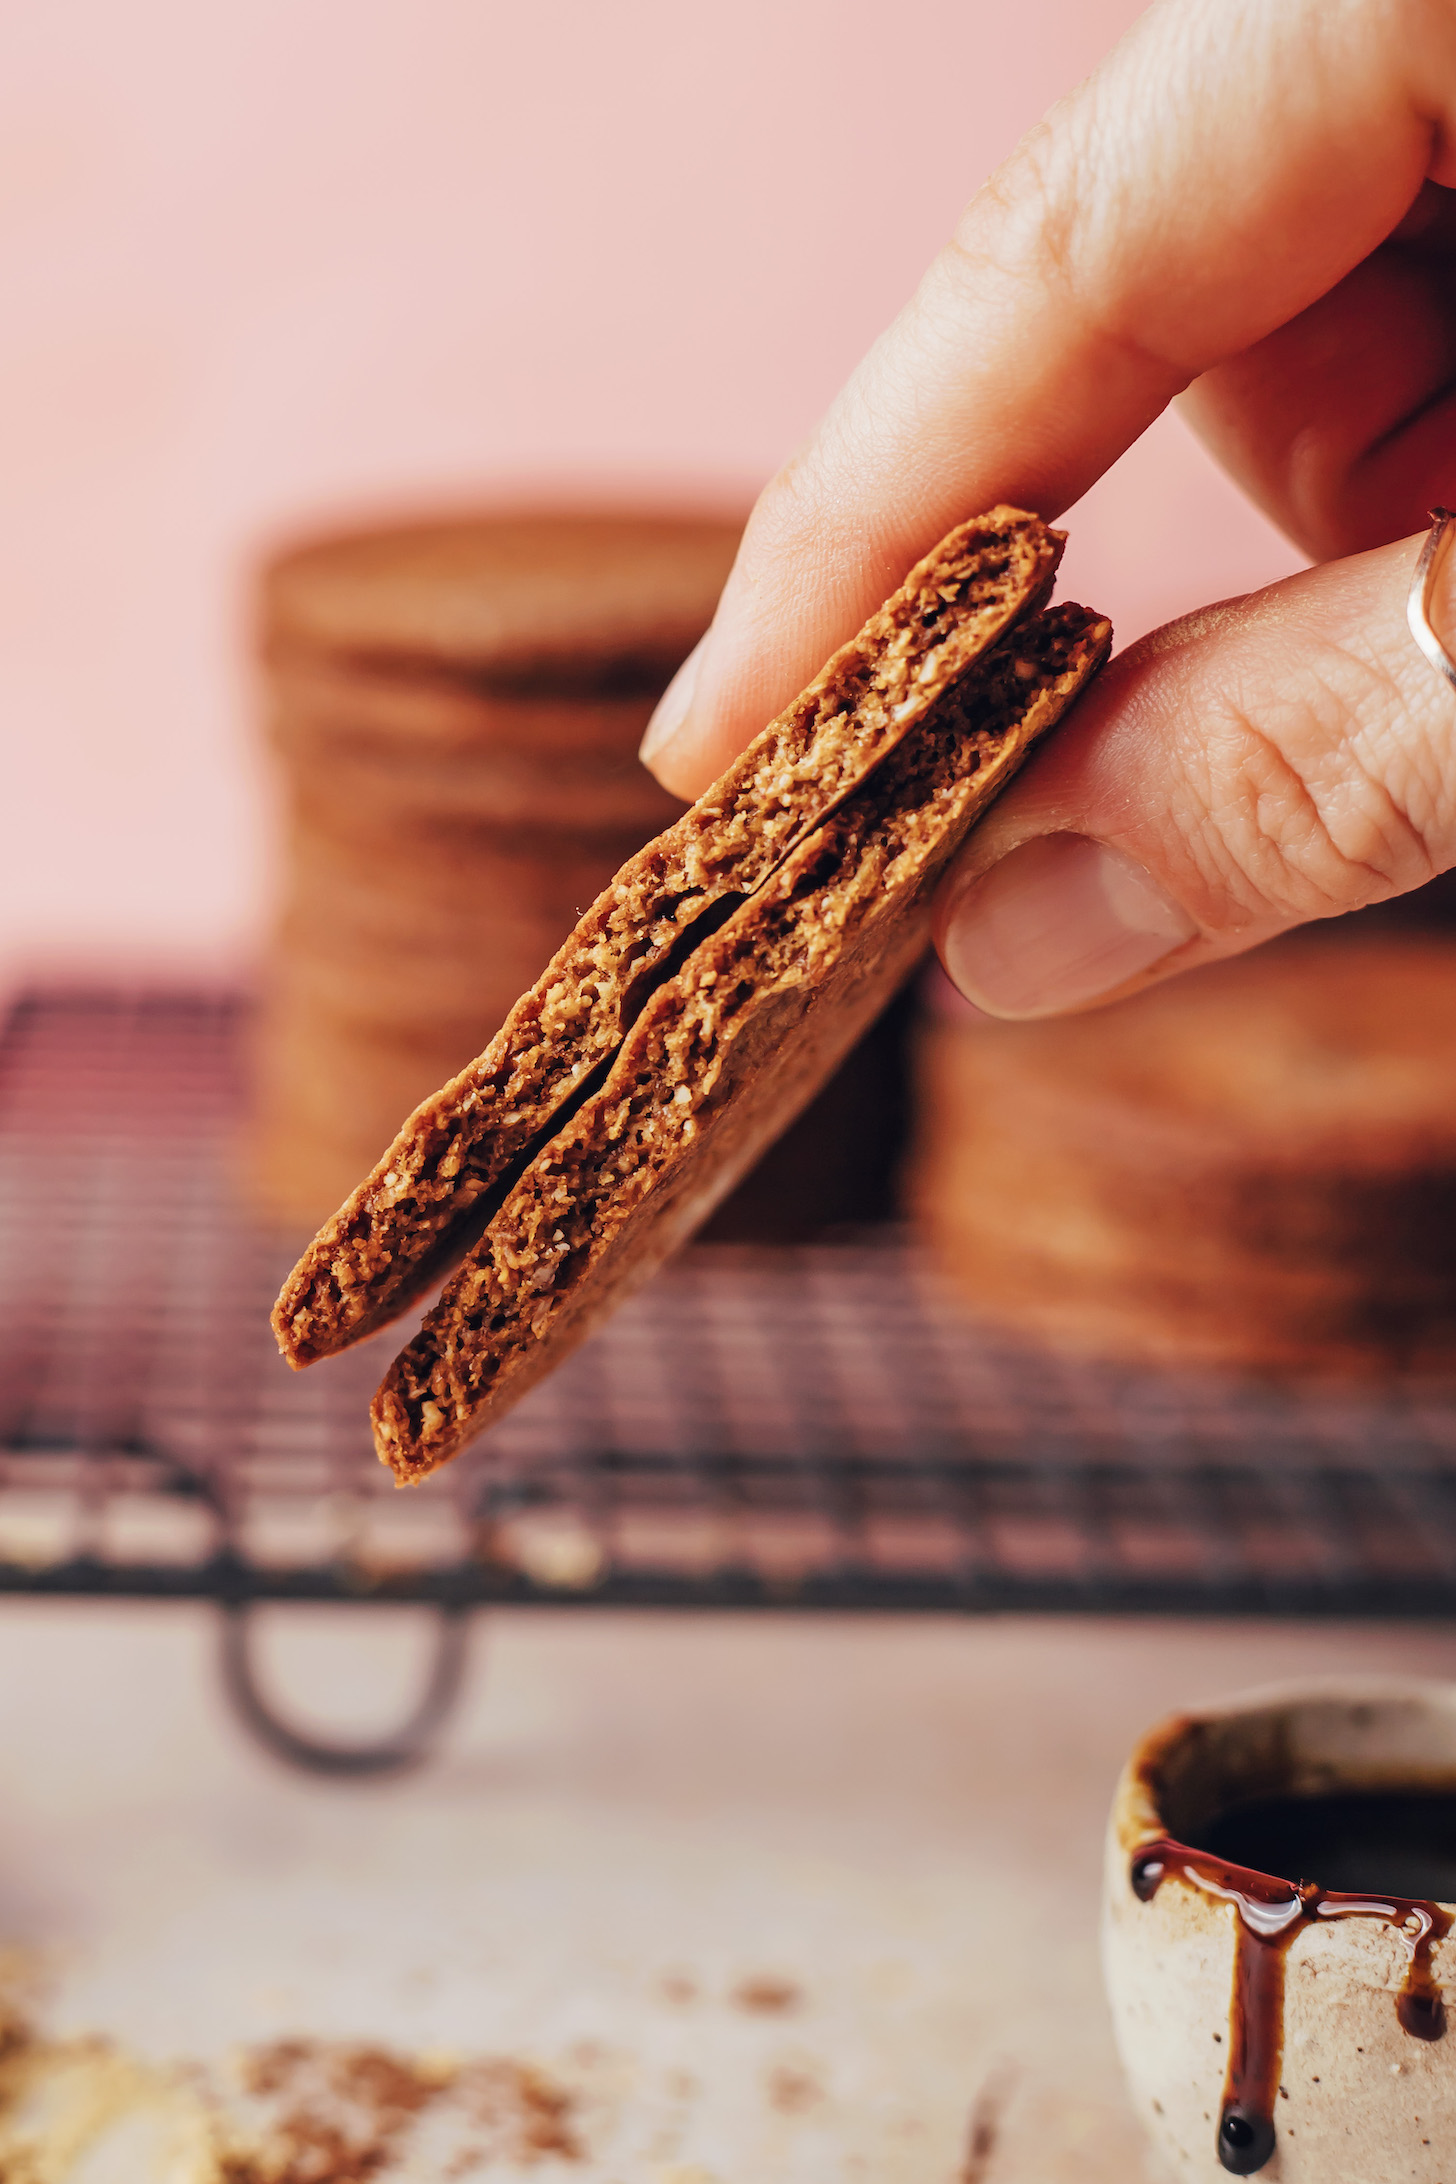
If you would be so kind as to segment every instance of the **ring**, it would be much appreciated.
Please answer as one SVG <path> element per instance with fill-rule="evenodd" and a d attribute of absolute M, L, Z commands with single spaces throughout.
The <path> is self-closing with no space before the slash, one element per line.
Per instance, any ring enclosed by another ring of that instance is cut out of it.
<path fill-rule="evenodd" d="M 1432 521 L 1415 570 L 1407 600 L 1407 620 L 1411 633 L 1424 657 L 1456 689 L 1456 664 L 1436 633 L 1430 618 L 1431 597 L 1440 568 L 1449 547 L 1456 513 L 1439 506 L 1430 511 Z"/>

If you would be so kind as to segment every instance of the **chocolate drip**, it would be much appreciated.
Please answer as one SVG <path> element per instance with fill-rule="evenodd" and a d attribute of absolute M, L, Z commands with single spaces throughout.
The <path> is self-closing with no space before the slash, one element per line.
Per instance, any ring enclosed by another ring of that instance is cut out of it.
<path fill-rule="evenodd" d="M 1380 1894 L 1359 1895 L 1267 1875 L 1165 1838 L 1145 1844 L 1133 1857 L 1130 1879 L 1135 1894 L 1146 1903 L 1170 1874 L 1235 1905 L 1236 1947 L 1230 2013 L 1230 2051 L 1216 2143 L 1220 2165 L 1231 2174 L 1250 2175 L 1265 2167 L 1276 2146 L 1274 2115 L 1282 2062 L 1285 1958 L 1297 1932 L 1323 1919 L 1368 1916 L 1398 1929 L 1410 1957 L 1396 2004 L 1397 2020 L 1408 2034 L 1428 2041 L 1442 2038 L 1446 2029 L 1445 2007 L 1432 1963 L 1434 1945 L 1451 1931 L 1454 1915 L 1432 1901 Z"/>
<path fill-rule="evenodd" d="M 1444 1999 L 1433 1971 L 1432 1956 L 1435 1942 L 1445 1937 L 1453 1924 L 1453 1915 L 1431 1903 L 1407 1900 L 1404 1927 L 1409 1931 L 1418 1920 L 1430 1921 L 1411 1935 L 1411 1955 L 1405 1979 L 1397 1999 L 1397 2016 L 1405 2033 L 1431 2042 L 1444 2037 L 1447 2027 Z"/>

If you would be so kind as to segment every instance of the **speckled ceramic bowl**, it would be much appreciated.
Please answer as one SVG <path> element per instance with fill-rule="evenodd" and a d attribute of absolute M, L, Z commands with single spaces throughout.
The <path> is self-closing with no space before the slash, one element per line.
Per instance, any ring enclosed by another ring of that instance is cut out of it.
<path fill-rule="evenodd" d="M 1456 1905 L 1377 1892 L 1337 1894 L 1314 1877 L 1265 1875 L 1207 1853 L 1207 1829 L 1216 1816 L 1267 1798 L 1400 1791 L 1456 1793 L 1456 1687 L 1441 1684 L 1348 1681 L 1254 1694 L 1164 1722 L 1135 1749 L 1116 1792 L 1108 1833 L 1104 1906 L 1104 1964 L 1119 2046 L 1135 2105 L 1176 2178 L 1260 2174 L 1280 2184 L 1449 2184 L 1456 2180 L 1456 2012 L 1447 2038 L 1444 2006 L 1456 1999 Z"/>

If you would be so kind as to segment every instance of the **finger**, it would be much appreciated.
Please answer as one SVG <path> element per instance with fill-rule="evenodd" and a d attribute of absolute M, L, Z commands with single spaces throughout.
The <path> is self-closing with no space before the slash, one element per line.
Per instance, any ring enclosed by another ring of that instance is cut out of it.
<path fill-rule="evenodd" d="M 1040 1017 L 1116 997 L 1157 979 L 1243 950 L 1286 929 L 1406 892 L 1456 863 L 1456 696 L 1411 641 L 1404 609 L 1419 542 L 1408 541 L 1305 573 L 1152 634 L 1107 668 L 1069 722 L 984 821 L 941 895 L 936 936 L 947 971 L 963 993 L 993 1015 Z M 1456 626 L 1456 587 L 1447 578 L 1435 611 L 1438 629 Z"/>
<path fill-rule="evenodd" d="M 1456 497 L 1456 193 L 1428 184 L 1417 201 L 1420 221 L 1406 220 L 1393 238 L 1306 311 L 1236 358 L 1202 376 L 1181 400 L 1184 412 L 1225 468 L 1314 559 L 1346 554 L 1406 534 L 1422 521 L 1429 506 Z"/>
<path fill-rule="evenodd" d="M 1191 379 L 1264 337 L 1334 286 L 1398 224 L 1427 174 L 1448 179 L 1444 129 L 1456 79 L 1456 14 L 1445 0 L 1370 0 L 1362 8 L 1303 0 L 1161 0 L 1090 80 L 1050 115 L 980 192 L 906 310 L 866 358 L 806 448 L 762 495 L 696 668 L 665 700 L 643 750 L 660 779 L 683 794 L 697 793 L 876 606 L 920 554 L 966 513 L 1004 499 L 1051 516 L 1077 498 Z"/>

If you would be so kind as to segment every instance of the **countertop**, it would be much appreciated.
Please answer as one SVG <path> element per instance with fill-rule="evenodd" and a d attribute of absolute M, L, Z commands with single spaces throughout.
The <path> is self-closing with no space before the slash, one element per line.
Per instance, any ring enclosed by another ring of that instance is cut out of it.
<path fill-rule="evenodd" d="M 220 2176 L 176 2122 L 176 2100 L 228 2106 L 240 2050 L 285 2041 L 332 2042 L 423 2058 L 418 2083 L 497 2088 L 445 2151 L 448 2101 L 391 2123 L 380 2162 L 340 2176 L 577 2179 L 586 2184 L 1127 2184 L 1150 2174 L 1120 2086 L 1099 1985 L 1095 1923 L 1103 1818 L 1122 1755 L 1141 1728 L 1179 1703 L 1300 1673 L 1456 1671 L 1456 1633 L 1383 1626 L 501 1613 L 478 1622 L 468 1699 L 437 1764 L 403 1781 L 350 1786 L 294 1776 L 253 1749 L 225 1712 L 215 1677 L 213 1616 L 200 1608 L 9 1602 L 0 1607 L 0 1716 L 6 1760 L 0 1831 L 0 1936 L 16 1946 L 55 2110 L 57 2067 L 105 2058 L 114 2094 L 68 2150 L 10 2094 L 0 2133 L 31 2133 L 42 2176 L 111 2184 Z M 380 1721 L 405 1690 L 424 1635 L 413 1610 L 277 1610 L 264 1656 L 316 1719 L 339 1729 Z M 501 2115 L 508 2080 L 541 2129 Z"/>

